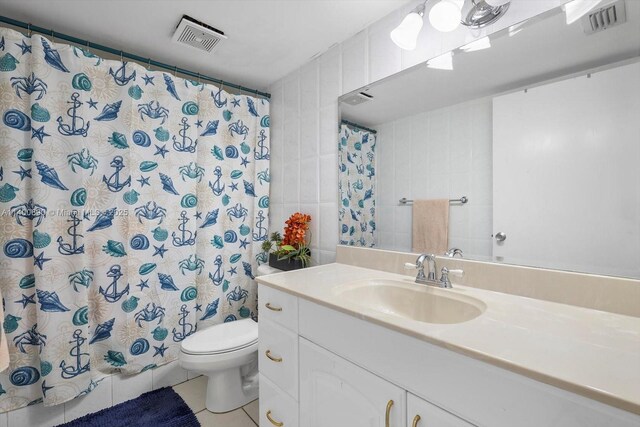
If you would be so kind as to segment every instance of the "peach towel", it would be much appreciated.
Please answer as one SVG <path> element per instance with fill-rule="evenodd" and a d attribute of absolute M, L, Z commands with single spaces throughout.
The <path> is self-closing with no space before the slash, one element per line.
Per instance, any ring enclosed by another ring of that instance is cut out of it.
<path fill-rule="evenodd" d="M 8 368 L 10 359 L 9 358 L 9 353 L 7 339 L 6 335 L 4 331 L 4 314 L 2 304 L 2 294 L 0 290 L 0 372 Z"/>
<path fill-rule="evenodd" d="M 413 252 L 420 253 L 432 253 L 438 255 L 443 255 L 448 249 L 449 199 L 437 199 L 435 200 L 415 200 L 413 204 L 412 237 L 412 246 Z"/>

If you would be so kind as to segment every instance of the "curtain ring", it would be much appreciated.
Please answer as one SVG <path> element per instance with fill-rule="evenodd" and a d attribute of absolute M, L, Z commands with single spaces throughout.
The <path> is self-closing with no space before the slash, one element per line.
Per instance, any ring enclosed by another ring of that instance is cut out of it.
<path fill-rule="evenodd" d="M 177 77 L 177 68 L 178 68 L 176 64 L 174 67 L 174 77 Z"/>
<path fill-rule="evenodd" d="M 124 63 L 123 58 L 123 52 L 121 49 L 120 53 L 121 63 L 125 64 Z"/>
<path fill-rule="evenodd" d="M 28 30 L 27 35 L 29 37 L 33 36 L 32 35 L 31 23 L 28 23 L 27 30 Z"/>
<path fill-rule="evenodd" d="M 90 43 L 87 39 L 86 44 L 86 48 L 88 53 L 91 53 L 90 48 Z"/>
<path fill-rule="evenodd" d="M 151 60 L 152 59 L 148 58 L 148 64 L 147 68 L 150 72 L 151 70 Z"/>
<path fill-rule="evenodd" d="M 197 80 L 199 86 L 200 84 L 200 74 L 198 71 L 197 76 Z"/>
<path fill-rule="evenodd" d="M 55 42 L 55 38 L 54 31 L 55 30 L 51 29 L 51 41 L 54 42 Z"/>

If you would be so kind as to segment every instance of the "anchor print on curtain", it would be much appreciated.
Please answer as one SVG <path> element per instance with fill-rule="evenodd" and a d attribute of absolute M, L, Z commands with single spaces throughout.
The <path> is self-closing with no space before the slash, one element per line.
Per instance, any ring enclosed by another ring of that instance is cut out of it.
<path fill-rule="evenodd" d="M 339 214 L 340 244 L 353 246 L 372 247 L 376 245 L 375 198 L 375 153 L 376 137 L 374 133 L 350 126 L 343 123 L 340 128 L 339 159 L 339 194 L 341 202 Z"/>
<path fill-rule="evenodd" d="M 11 366 L 0 375 L 0 412 L 43 400 L 45 405 L 56 405 L 92 391 L 108 373 L 136 374 L 177 359 L 181 341 L 199 329 L 221 322 L 257 316 L 254 271 L 266 258 L 260 247 L 268 232 L 269 182 L 269 101 L 225 91 L 159 71 L 153 72 L 135 64 L 104 60 L 87 51 L 38 36 L 27 37 L 10 29 L 0 29 L 0 141 L 0 280 L 5 310 L 3 324 L 10 346 Z"/>

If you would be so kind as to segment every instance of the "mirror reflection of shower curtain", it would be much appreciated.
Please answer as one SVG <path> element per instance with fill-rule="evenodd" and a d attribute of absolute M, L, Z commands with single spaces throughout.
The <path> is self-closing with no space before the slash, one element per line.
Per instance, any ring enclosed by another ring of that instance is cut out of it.
<path fill-rule="evenodd" d="M 133 64 L 102 60 L 89 52 L 35 35 L 28 37 L 12 30 L 0 28 L 0 177 L 0 282 L 5 308 L 4 328 L 10 344 L 11 364 L 0 376 L 0 411 L 15 409 L 43 399 L 45 405 L 56 405 L 93 391 L 108 373 L 136 374 L 177 359 L 181 341 L 196 330 L 216 323 L 257 316 L 254 270 L 267 259 L 260 247 L 268 232 L 269 180 L 269 101 L 226 93 L 220 89 Z"/>
<path fill-rule="evenodd" d="M 372 247 L 376 246 L 375 193 L 375 155 L 376 137 L 375 133 L 342 123 L 340 129 L 340 140 L 338 153 L 339 159 L 339 192 L 340 198 L 339 221 L 340 244 L 353 246 Z"/>

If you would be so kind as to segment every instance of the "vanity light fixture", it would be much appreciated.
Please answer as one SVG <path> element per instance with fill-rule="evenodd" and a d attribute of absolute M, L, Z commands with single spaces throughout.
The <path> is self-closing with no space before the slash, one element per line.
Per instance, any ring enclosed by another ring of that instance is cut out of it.
<path fill-rule="evenodd" d="M 482 28 L 492 24 L 502 17 L 506 13 L 510 6 L 510 0 L 466 0 L 465 6 L 463 9 L 463 15 L 461 23 L 469 28 L 476 29 Z"/>
<path fill-rule="evenodd" d="M 510 0 L 437 0 L 429 12 L 429 23 L 437 30 L 443 32 L 450 32 L 456 29 L 461 24 L 473 29 L 483 28 L 493 23 L 506 13 L 510 5 Z M 392 41 L 403 50 L 415 50 L 418 35 L 422 29 L 427 0 L 408 13 L 402 21 L 390 34 Z"/>
<path fill-rule="evenodd" d="M 391 31 L 390 36 L 393 42 L 403 50 L 411 50 L 415 49 L 418 36 L 422 28 L 426 1 L 424 3 L 418 6 L 405 16 L 404 20 L 395 29 Z"/>

